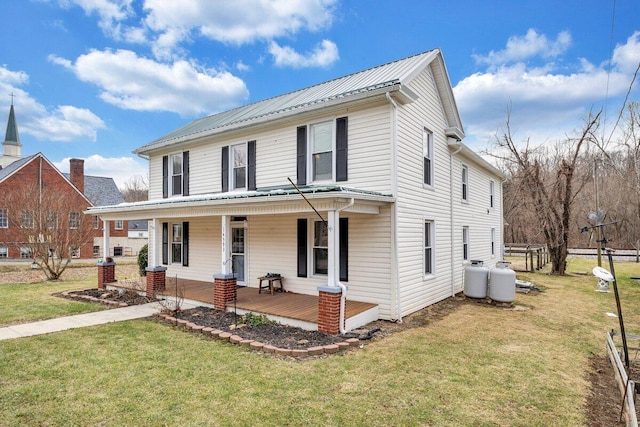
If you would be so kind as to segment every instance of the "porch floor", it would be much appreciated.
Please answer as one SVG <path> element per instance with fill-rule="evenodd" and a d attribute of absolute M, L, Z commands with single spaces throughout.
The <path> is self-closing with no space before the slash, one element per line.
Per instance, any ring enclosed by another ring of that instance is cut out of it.
<path fill-rule="evenodd" d="M 259 294 L 257 287 L 238 287 L 237 292 L 236 308 L 242 310 L 294 319 L 318 324 L 318 296 L 286 292 L 282 293 L 277 292 L 272 295 L 267 291 Z M 178 279 L 178 295 L 188 300 L 193 300 L 213 305 L 214 299 L 213 282 L 200 281 L 185 279 Z M 346 300 L 345 315 L 347 320 L 377 306 L 375 304 Z M 168 277 L 166 281 L 166 290 L 159 294 L 169 296 L 176 295 L 176 281 Z M 233 303 L 228 303 L 231 308 Z"/>

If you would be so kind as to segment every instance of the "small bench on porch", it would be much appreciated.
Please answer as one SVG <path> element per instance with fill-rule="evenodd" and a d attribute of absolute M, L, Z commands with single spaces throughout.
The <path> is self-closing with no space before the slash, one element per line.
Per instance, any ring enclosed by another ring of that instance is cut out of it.
<path fill-rule="evenodd" d="M 264 276 L 258 277 L 259 283 L 259 295 L 263 289 L 269 289 L 272 296 L 275 291 L 284 292 L 283 281 L 282 283 L 283 278 L 280 274 L 268 274 Z M 276 285 L 280 288 L 275 289 Z"/>

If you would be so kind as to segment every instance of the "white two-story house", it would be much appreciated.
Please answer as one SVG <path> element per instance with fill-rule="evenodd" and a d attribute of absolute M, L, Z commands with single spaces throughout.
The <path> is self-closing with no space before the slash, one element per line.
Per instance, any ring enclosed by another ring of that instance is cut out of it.
<path fill-rule="evenodd" d="M 88 212 L 107 220 L 151 218 L 149 230 L 149 266 L 165 268 L 167 276 L 210 282 L 215 274 L 230 274 L 243 286 L 258 287 L 258 277 L 275 272 L 283 276 L 287 293 L 318 295 L 326 292 L 339 294 L 338 298 L 375 304 L 374 317 L 395 320 L 462 291 L 464 267 L 473 259 L 482 260 L 491 268 L 502 254 L 502 173 L 463 144 L 464 132 L 441 51 L 436 49 L 283 95 L 196 120 L 134 151 L 149 160 L 150 193 L 148 201 L 91 208 Z M 340 331 L 360 325 L 346 324 L 341 311 Z"/>

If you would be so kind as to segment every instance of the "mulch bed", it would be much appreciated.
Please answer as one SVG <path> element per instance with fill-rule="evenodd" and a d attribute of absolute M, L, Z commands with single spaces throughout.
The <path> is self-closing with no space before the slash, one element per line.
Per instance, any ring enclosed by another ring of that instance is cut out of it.
<path fill-rule="evenodd" d="M 75 291 L 62 293 L 61 296 L 73 299 L 102 303 L 106 305 L 119 306 L 121 307 L 126 306 L 144 304 L 158 300 L 156 299 L 143 296 L 132 290 L 116 289 L 112 290 L 90 289 L 85 290 Z"/>

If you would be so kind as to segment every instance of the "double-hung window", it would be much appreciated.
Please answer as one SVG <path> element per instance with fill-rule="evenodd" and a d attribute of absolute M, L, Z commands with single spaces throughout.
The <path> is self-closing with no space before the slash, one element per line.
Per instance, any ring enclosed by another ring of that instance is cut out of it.
<path fill-rule="evenodd" d="M 27 259 L 31 258 L 31 252 L 30 248 L 26 247 L 21 247 L 20 250 L 20 258 L 23 259 Z"/>
<path fill-rule="evenodd" d="M 495 188 L 494 182 L 495 181 L 491 180 L 489 182 L 489 206 L 490 208 L 494 208 L 494 186 Z"/>
<path fill-rule="evenodd" d="M 333 180 L 333 162 L 334 140 L 334 126 L 332 121 L 320 123 L 310 125 L 311 170 L 311 181 L 326 181 Z"/>
<path fill-rule="evenodd" d="M 423 130 L 423 182 L 425 186 L 433 186 L 434 171 L 433 170 L 433 133 L 425 128 Z"/>
<path fill-rule="evenodd" d="M 315 221 L 314 224 L 313 249 L 313 270 L 314 274 L 320 274 L 324 275 L 328 274 L 328 232 L 326 223 L 322 221 Z"/>
<path fill-rule="evenodd" d="M 170 155 L 170 161 L 171 191 L 170 195 L 182 195 L 183 161 L 182 153 L 178 153 Z"/>
<path fill-rule="evenodd" d="M 21 223 L 23 228 L 34 228 L 34 218 L 33 211 L 25 210 L 23 210 L 22 213 Z"/>
<path fill-rule="evenodd" d="M 100 227 L 100 221 L 99 216 L 95 215 L 93 217 L 93 228 L 95 229 L 99 229 Z"/>
<path fill-rule="evenodd" d="M 179 224 L 172 224 L 171 250 L 171 263 L 182 263 L 182 224 L 178 223 Z"/>
<path fill-rule="evenodd" d="M 468 167 L 465 165 L 462 166 L 461 175 L 461 181 L 462 189 L 461 187 L 462 195 L 462 200 L 464 201 L 468 201 L 468 192 L 469 174 Z"/>
<path fill-rule="evenodd" d="M 115 220 L 114 223 L 114 229 L 117 230 L 123 230 L 124 227 L 123 220 Z"/>
<path fill-rule="evenodd" d="M 70 212 L 69 215 L 69 228 L 72 229 L 78 229 L 80 226 L 80 212 Z"/>
<path fill-rule="evenodd" d="M 434 231 L 434 222 L 430 220 L 425 220 L 424 227 L 424 276 L 431 275 L 434 273 Z"/>
<path fill-rule="evenodd" d="M 469 258 L 469 228 L 468 226 L 464 226 L 462 231 L 463 231 L 462 235 L 463 251 L 463 260 L 468 262 Z"/>
<path fill-rule="evenodd" d="M 0 228 L 8 228 L 8 209 L 0 209 Z"/>
<path fill-rule="evenodd" d="M 491 251 L 491 255 L 493 258 L 496 254 L 495 247 L 496 241 L 495 243 L 496 235 L 496 230 L 495 228 L 491 228 L 490 237 L 490 242 L 491 248 L 490 246 Z"/>
<path fill-rule="evenodd" d="M 8 258 L 8 247 L 6 246 L 0 246 L 0 258 Z"/>
<path fill-rule="evenodd" d="M 245 189 L 247 186 L 247 143 L 243 143 L 231 146 L 232 171 L 231 180 L 233 189 Z"/>
<path fill-rule="evenodd" d="M 58 227 L 58 220 L 57 213 L 53 211 L 48 211 L 46 215 L 46 220 L 47 228 L 50 229 L 57 229 Z"/>

